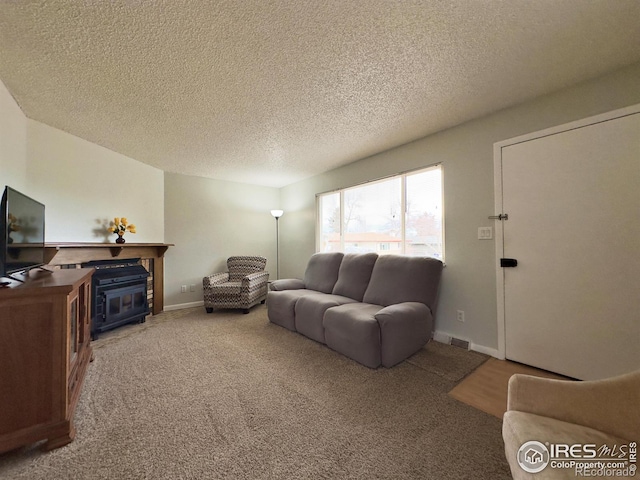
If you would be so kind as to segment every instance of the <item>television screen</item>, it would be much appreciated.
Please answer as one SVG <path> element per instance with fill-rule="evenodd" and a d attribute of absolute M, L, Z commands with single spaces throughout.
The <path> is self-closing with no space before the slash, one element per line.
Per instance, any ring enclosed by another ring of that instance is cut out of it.
<path fill-rule="evenodd" d="M 9 274 L 29 269 L 44 264 L 44 246 L 45 206 L 29 197 L 7 186 L 2 198 L 1 213 L 2 231 L 0 237 L 0 276 L 5 276 Z"/>

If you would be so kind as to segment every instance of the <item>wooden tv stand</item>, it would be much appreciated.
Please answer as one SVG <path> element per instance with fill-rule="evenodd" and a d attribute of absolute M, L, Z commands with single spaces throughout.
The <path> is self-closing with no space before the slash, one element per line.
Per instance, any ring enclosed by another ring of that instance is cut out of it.
<path fill-rule="evenodd" d="M 48 450 L 65 445 L 73 440 L 75 433 L 73 418 L 88 365 L 91 359 L 90 333 L 91 269 L 63 269 L 52 272 L 31 271 L 24 283 L 15 283 L 0 290 L 0 453 L 44 440 L 43 449 Z"/>

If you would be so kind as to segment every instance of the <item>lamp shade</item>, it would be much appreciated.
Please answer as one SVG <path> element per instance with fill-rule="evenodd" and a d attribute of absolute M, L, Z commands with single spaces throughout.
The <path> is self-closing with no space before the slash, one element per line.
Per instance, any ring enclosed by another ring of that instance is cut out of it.
<path fill-rule="evenodd" d="M 282 216 L 284 212 L 282 211 L 284 210 L 271 210 L 271 213 L 273 217 L 277 219 L 278 218 Z"/>

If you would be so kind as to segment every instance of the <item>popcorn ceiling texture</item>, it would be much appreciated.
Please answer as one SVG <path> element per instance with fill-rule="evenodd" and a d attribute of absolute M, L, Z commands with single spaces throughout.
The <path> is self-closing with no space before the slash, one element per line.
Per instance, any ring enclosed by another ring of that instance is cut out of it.
<path fill-rule="evenodd" d="M 374 0 L 201 1 L 181 0 L 125 0 L 0 1 L 0 78 L 27 116 L 166 171 L 279 187 L 337 167 L 443 129 L 593 77 L 640 60 L 640 0 L 510 0 L 408 1 Z"/>

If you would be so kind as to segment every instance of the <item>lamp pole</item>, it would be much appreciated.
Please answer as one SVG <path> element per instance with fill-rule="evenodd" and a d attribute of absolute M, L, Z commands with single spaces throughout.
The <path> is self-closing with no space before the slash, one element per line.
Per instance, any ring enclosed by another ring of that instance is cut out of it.
<path fill-rule="evenodd" d="M 276 222 L 276 257 L 277 275 L 277 279 L 279 279 L 279 218 L 284 214 L 283 210 L 271 210 L 271 215 L 275 218 Z"/>

